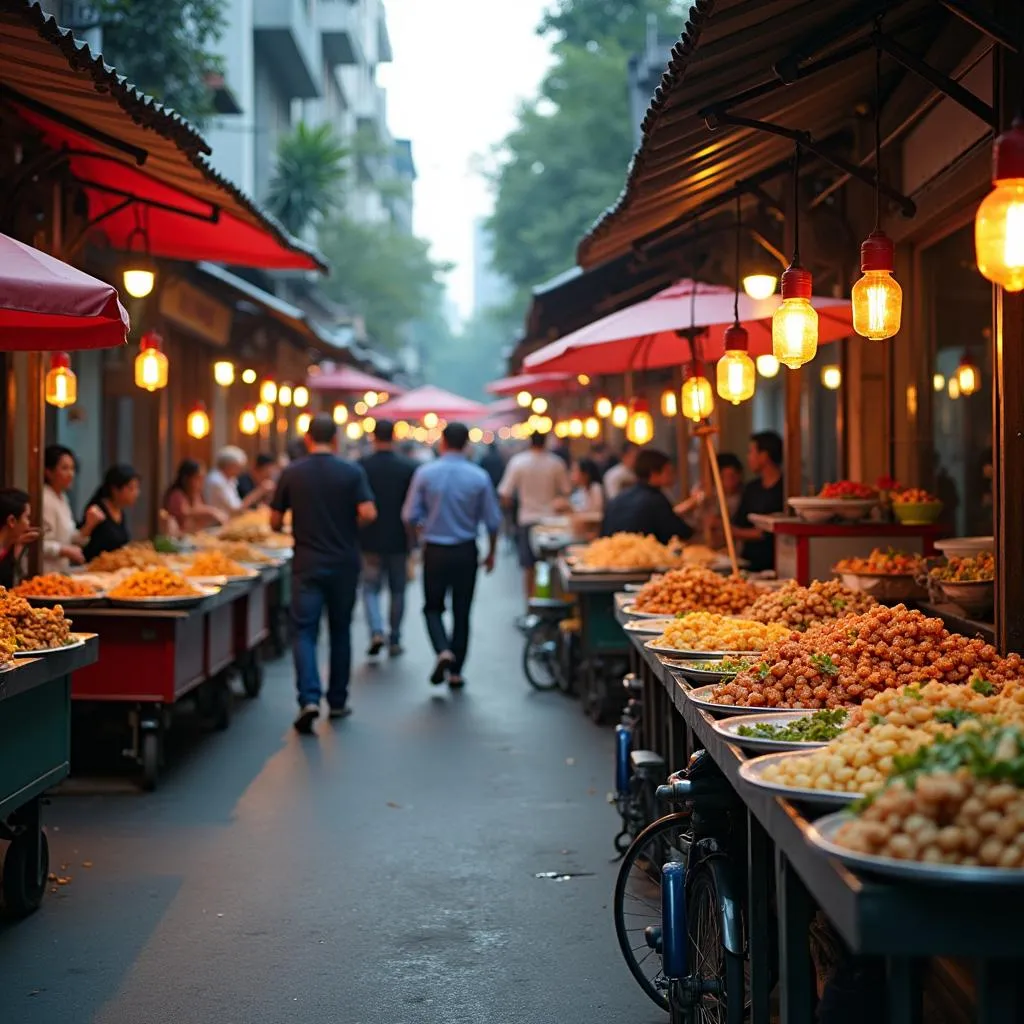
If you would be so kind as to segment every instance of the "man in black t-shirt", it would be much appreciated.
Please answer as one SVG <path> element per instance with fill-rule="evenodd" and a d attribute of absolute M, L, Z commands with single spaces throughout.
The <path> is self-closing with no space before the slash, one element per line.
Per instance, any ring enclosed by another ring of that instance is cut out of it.
<path fill-rule="evenodd" d="M 364 469 L 333 454 L 337 428 L 330 414 L 317 414 L 306 435 L 308 457 L 290 464 L 282 473 L 271 507 L 271 526 L 279 531 L 286 512 L 291 511 L 295 546 L 292 567 L 292 599 L 293 651 L 300 711 L 294 725 L 299 732 L 308 733 L 319 715 L 323 689 L 317 665 L 317 643 L 321 617 L 326 608 L 330 639 L 330 666 L 327 696 L 331 718 L 345 718 L 350 712 L 347 701 L 351 664 L 351 621 L 360 571 L 359 530 L 373 522 L 378 514 Z"/>
<path fill-rule="evenodd" d="M 374 430 L 374 452 L 360 461 L 376 501 L 378 518 L 360 531 L 360 545 L 363 555 L 362 587 L 367 619 L 371 634 L 368 656 L 375 657 L 387 643 L 392 657 L 402 654 L 401 633 L 408 573 L 407 563 L 409 548 L 407 531 L 401 515 L 416 465 L 393 450 L 393 424 L 386 420 L 378 420 Z M 386 581 L 389 594 L 389 634 L 385 636 L 380 594 Z"/>
<path fill-rule="evenodd" d="M 751 436 L 748 452 L 748 467 L 757 477 L 746 484 L 739 508 L 734 518 L 734 537 L 744 542 L 741 555 L 748 562 L 750 571 L 765 571 L 775 567 L 775 549 L 773 536 L 753 526 L 749 518 L 751 514 L 776 514 L 784 511 L 785 499 L 781 468 L 783 459 L 783 441 L 775 431 L 762 431 Z"/>
<path fill-rule="evenodd" d="M 635 469 L 638 482 L 609 501 L 605 509 L 601 530 L 601 536 L 609 536 L 620 531 L 651 535 L 664 545 L 674 538 L 686 540 L 693 536 L 693 530 L 681 517 L 684 503 L 674 508 L 664 492 L 665 488 L 670 487 L 674 479 L 674 468 L 668 456 L 661 451 L 645 448 L 636 456 Z"/>

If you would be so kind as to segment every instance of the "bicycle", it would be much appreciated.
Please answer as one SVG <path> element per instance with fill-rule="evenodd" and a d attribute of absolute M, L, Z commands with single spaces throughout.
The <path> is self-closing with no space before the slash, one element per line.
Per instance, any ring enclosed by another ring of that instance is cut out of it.
<path fill-rule="evenodd" d="M 559 689 L 571 693 L 576 662 L 578 658 L 575 632 L 565 629 L 565 624 L 574 614 L 574 604 L 557 598 L 533 598 L 530 603 L 530 614 L 525 625 L 525 641 L 522 658 L 524 675 L 531 686 L 540 691 Z"/>
<path fill-rule="evenodd" d="M 746 951 L 744 931 L 744 894 L 739 867 L 745 847 L 745 819 L 739 799 L 707 753 L 701 750 L 692 757 L 687 768 L 672 775 L 656 792 L 658 800 L 685 807 L 652 823 L 638 835 L 625 854 L 615 885 L 614 908 L 616 934 L 628 967 L 647 995 L 669 1014 L 670 1024 L 716 1023 L 742 1024 L 746 1014 Z"/>

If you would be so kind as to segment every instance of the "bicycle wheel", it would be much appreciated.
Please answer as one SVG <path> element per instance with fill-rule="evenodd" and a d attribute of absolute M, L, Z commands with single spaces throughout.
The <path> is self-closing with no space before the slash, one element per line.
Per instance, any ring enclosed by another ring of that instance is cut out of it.
<path fill-rule="evenodd" d="M 725 947 L 722 931 L 722 915 L 715 875 L 707 863 L 700 863 L 692 870 L 687 883 L 687 901 L 690 959 L 690 970 L 694 976 L 704 982 L 714 982 L 717 991 L 705 994 L 695 1010 L 694 1020 L 700 1024 L 743 1024 L 745 1017 L 745 958 L 729 952 Z"/>
<path fill-rule="evenodd" d="M 648 943 L 646 928 L 661 928 L 661 868 L 670 860 L 685 860 L 689 843 L 690 815 L 687 811 L 660 818 L 642 831 L 629 847 L 620 866 L 614 892 L 614 917 L 616 934 L 622 954 L 631 972 L 647 995 L 663 1010 L 668 1010 L 667 981 L 664 977 L 660 952 Z"/>
<path fill-rule="evenodd" d="M 558 668 L 558 625 L 541 620 L 534 624 L 527 634 L 523 652 L 523 670 L 527 680 L 536 690 L 545 691 L 557 688 L 560 682 Z"/>

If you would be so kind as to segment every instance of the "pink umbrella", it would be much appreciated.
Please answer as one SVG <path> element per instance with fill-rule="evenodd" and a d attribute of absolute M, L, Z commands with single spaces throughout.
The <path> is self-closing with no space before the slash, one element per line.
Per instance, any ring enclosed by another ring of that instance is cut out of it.
<path fill-rule="evenodd" d="M 405 393 L 405 389 L 394 383 L 363 372 L 352 367 L 342 367 L 328 373 L 322 373 L 309 376 L 306 383 L 311 390 L 332 390 L 351 393 L 386 392 L 392 395 L 400 395 Z"/>
<path fill-rule="evenodd" d="M 527 373 L 500 379 L 487 385 L 488 393 L 496 395 L 515 395 L 524 390 L 534 394 L 554 394 L 576 390 L 579 385 L 575 374 L 563 373 Z"/>
<path fill-rule="evenodd" d="M 427 385 L 413 390 L 378 407 L 376 415 L 393 420 L 420 421 L 425 416 L 432 413 L 442 419 L 474 422 L 488 416 L 488 407 L 431 385 Z"/>
<path fill-rule="evenodd" d="M 697 357 L 704 360 L 716 360 L 724 354 L 724 333 L 733 323 L 734 289 L 683 279 L 647 300 L 610 314 L 525 357 L 524 367 L 532 373 L 584 372 L 592 376 L 622 373 L 632 369 L 673 367 L 692 358 L 687 340 L 678 335 L 694 324 L 700 332 Z M 749 333 L 751 356 L 772 353 L 771 318 L 781 299 L 776 296 L 761 301 L 739 294 L 739 320 Z M 849 300 L 814 296 L 811 301 L 819 315 L 819 343 L 825 344 L 852 334 L 852 314 Z"/>
<path fill-rule="evenodd" d="M 125 344 L 130 319 L 119 301 L 116 289 L 40 251 L 4 235 L 0 235 L 0 350 L 57 351 L 110 348 Z"/>

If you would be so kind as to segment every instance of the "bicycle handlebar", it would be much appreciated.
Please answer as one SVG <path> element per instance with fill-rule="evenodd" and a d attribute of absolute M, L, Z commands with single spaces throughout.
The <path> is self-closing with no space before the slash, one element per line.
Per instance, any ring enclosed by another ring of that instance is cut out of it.
<path fill-rule="evenodd" d="M 690 799 L 692 795 L 692 786 L 690 780 L 678 780 L 666 785 L 659 786 L 656 791 L 656 796 L 659 801 L 668 802 L 681 802 Z"/>

